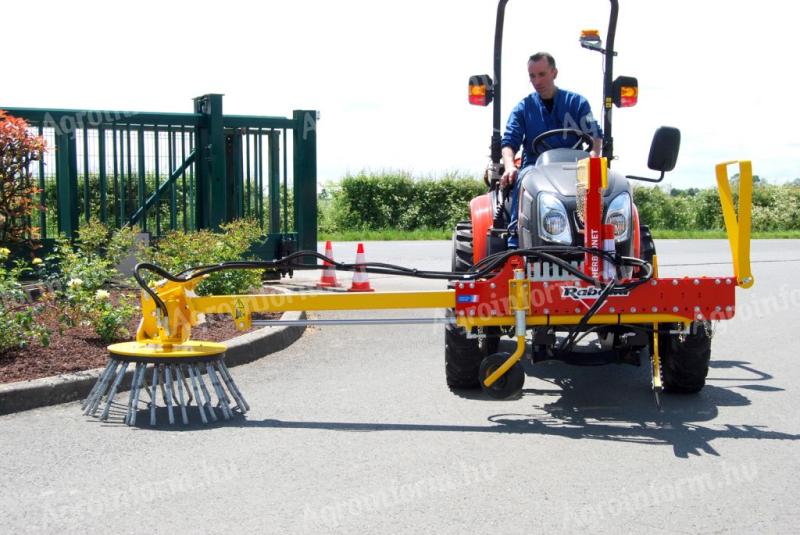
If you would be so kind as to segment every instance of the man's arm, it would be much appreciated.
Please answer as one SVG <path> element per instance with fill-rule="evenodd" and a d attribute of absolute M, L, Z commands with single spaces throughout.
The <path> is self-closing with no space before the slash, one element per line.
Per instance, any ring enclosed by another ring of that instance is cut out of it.
<path fill-rule="evenodd" d="M 524 141 L 525 130 L 524 123 L 524 99 L 512 111 L 507 122 L 503 137 L 501 143 L 502 148 L 501 152 L 504 168 L 504 172 L 501 178 L 500 185 L 502 189 L 515 181 L 517 174 L 517 169 L 514 163 L 515 155 L 517 151 Z"/>
<path fill-rule="evenodd" d="M 515 151 L 509 146 L 502 147 L 502 156 L 504 168 L 504 172 L 501 178 L 500 185 L 502 189 L 515 181 L 517 176 L 517 168 L 514 162 L 515 156 Z"/>

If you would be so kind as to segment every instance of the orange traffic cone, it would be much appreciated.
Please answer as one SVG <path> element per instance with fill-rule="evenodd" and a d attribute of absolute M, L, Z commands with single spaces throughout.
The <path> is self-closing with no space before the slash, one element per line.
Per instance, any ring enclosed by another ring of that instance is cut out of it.
<path fill-rule="evenodd" d="M 320 281 L 315 286 L 319 288 L 338 287 L 342 286 L 340 285 L 337 280 L 334 267 L 328 260 L 323 261 L 324 267 Z M 327 241 L 325 248 L 325 256 L 333 261 L 333 256 L 332 245 L 330 241 Z"/>
<path fill-rule="evenodd" d="M 359 266 L 359 264 L 366 264 L 364 248 L 363 243 L 359 243 L 357 248 L 356 261 L 356 269 L 354 273 L 351 286 L 347 291 L 356 292 L 370 292 L 375 290 L 370 285 L 365 267 L 363 265 Z"/>

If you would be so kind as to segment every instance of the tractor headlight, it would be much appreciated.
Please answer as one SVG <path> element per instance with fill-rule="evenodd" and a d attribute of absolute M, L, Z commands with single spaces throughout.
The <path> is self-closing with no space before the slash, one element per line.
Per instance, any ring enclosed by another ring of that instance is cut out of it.
<path fill-rule="evenodd" d="M 538 195 L 538 207 L 539 223 L 538 228 L 539 237 L 545 240 L 556 242 L 568 245 L 572 243 L 572 235 L 567 216 L 567 212 L 562 202 L 554 195 L 550 193 L 543 192 Z"/>
<path fill-rule="evenodd" d="M 605 219 L 605 224 L 614 225 L 615 242 L 621 242 L 627 240 L 630 234 L 631 208 L 631 200 L 630 196 L 627 192 L 623 192 L 613 199 L 608 207 Z"/>

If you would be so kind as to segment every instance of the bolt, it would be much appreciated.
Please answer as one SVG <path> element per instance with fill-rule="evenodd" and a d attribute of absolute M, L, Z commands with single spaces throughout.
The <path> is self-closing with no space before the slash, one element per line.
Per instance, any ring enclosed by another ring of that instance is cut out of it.
<path fill-rule="evenodd" d="M 475 311 L 476 310 L 472 309 L 469 311 L 469 315 L 471 316 L 475 316 Z"/>
<path fill-rule="evenodd" d="M 491 284 L 490 282 L 490 287 L 491 289 L 495 289 L 496 288 L 496 284 L 492 282 Z"/>
<path fill-rule="evenodd" d="M 715 279 L 715 283 L 716 285 L 720 285 L 721 284 L 721 280 L 719 279 Z"/>
<path fill-rule="evenodd" d="M 497 314 L 498 313 L 494 310 L 490 310 L 492 311 L 490 312 L 491 316 L 496 316 Z"/>
<path fill-rule="evenodd" d="M 651 309 L 652 312 L 654 313 L 658 312 L 658 307 L 654 306 Z"/>
<path fill-rule="evenodd" d="M 701 309 L 701 307 L 699 306 L 695 306 L 694 309 L 695 312 L 699 312 Z"/>
<path fill-rule="evenodd" d="M 695 286 L 696 284 L 696 286 L 700 284 L 700 283 L 699 279 L 694 279 L 693 282 Z"/>
<path fill-rule="evenodd" d="M 672 281 L 672 285 L 675 286 L 679 285 L 678 284 L 678 280 L 677 279 L 673 279 Z"/>
<path fill-rule="evenodd" d="M 459 289 L 463 289 L 464 287 L 464 283 L 459 283 L 458 286 Z"/>
<path fill-rule="evenodd" d="M 469 286 L 470 289 L 474 289 L 475 288 L 475 284 L 474 283 L 470 283 Z"/>
<path fill-rule="evenodd" d="M 721 311 L 721 306 L 716 306 L 715 309 L 717 312 Z"/>
<path fill-rule="evenodd" d="M 675 313 L 679 312 L 679 307 L 677 306 L 673 306 L 672 311 Z"/>
<path fill-rule="evenodd" d="M 703 318 L 703 314 L 697 314 L 696 317 L 697 320 L 702 320 Z"/>
<path fill-rule="evenodd" d="M 616 311 L 615 307 L 610 307 L 609 312 L 611 313 L 615 313 Z"/>
<path fill-rule="evenodd" d="M 742 282 L 744 283 L 742 284 L 747 284 L 751 282 L 752 282 L 753 279 L 750 277 L 745 277 Z"/>
<path fill-rule="evenodd" d="M 543 310 L 543 314 L 545 315 L 549 315 L 550 313 L 550 312 L 548 308 L 544 308 Z"/>
<path fill-rule="evenodd" d="M 578 314 L 581 312 L 581 309 L 578 307 L 575 308 L 575 313 Z"/>
<path fill-rule="evenodd" d="M 460 316 L 464 316 L 465 315 L 465 311 L 464 310 L 460 310 L 459 313 Z"/>
<path fill-rule="evenodd" d="M 655 286 L 656 284 L 657 286 L 658 281 L 655 279 L 651 279 L 651 285 Z"/>
<path fill-rule="evenodd" d="M 730 312 L 733 311 L 733 307 L 729 305 L 725 307 L 726 312 Z"/>
<path fill-rule="evenodd" d="M 545 281 L 544 283 L 543 281 L 543 287 L 546 288 L 549 286 L 549 283 Z"/>
<path fill-rule="evenodd" d="M 635 307 L 631 307 L 630 311 L 631 313 L 635 313 L 637 312 L 637 308 Z"/>
<path fill-rule="evenodd" d="M 726 285 L 728 285 L 732 284 L 731 278 L 730 280 L 729 278 L 725 280 Z"/>

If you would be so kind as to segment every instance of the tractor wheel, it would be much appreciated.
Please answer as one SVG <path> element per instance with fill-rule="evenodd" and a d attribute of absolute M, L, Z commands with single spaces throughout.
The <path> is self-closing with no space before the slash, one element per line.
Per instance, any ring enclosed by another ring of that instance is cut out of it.
<path fill-rule="evenodd" d="M 462 273 L 470 270 L 473 265 L 473 242 L 472 225 L 471 221 L 463 221 L 456 224 L 456 227 L 453 233 L 453 246 L 451 270 L 456 273 Z"/>
<path fill-rule="evenodd" d="M 495 353 L 483 359 L 480 365 L 480 369 L 479 373 L 481 388 L 491 397 L 497 399 L 508 399 L 516 396 L 521 392 L 525 378 L 524 368 L 520 362 L 515 363 L 511 368 L 490 387 L 486 387 L 482 382 L 487 378 L 505 362 L 511 356 L 507 353 Z"/>
<path fill-rule="evenodd" d="M 708 373 L 711 350 L 711 324 L 707 321 L 695 321 L 690 325 L 689 334 L 671 334 L 667 332 L 659 332 L 659 344 L 661 363 L 662 380 L 666 391 L 676 393 L 697 393 L 703 388 Z M 680 324 L 661 324 L 662 329 L 668 328 L 673 331 L 681 328 Z"/>
<path fill-rule="evenodd" d="M 656 248 L 649 226 L 645 225 L 640 225 L 640 254 L 641 258 L 651 264 L 656 253 Z"/>
<path fill-rule="evenodd" d="M 479 384 L 479 369 L 483 355 L 480 349 L 477 338 L 468 338 L 465 328 L 447 322 L 445 329 L 445 368 L 447 385 L 452 388 L 476 388 Z M 453 310 L 448 310 L 445 316 L 453 320 L 454 316 Z"/>
<path fill-rule="evenodd" d="M 473 242 L 472 225 L 471 221 L 462 221 L 457 224 L 453 234 L 452 271 L 456 273 L 462 273 L 470 270 L 473 265 Z M 485 337 L 482 337 L 479 344 L 481 353 L 484 357 L 497 352 L 501 334 L 498 328 L 487 327 L 484 331 Z"/>

